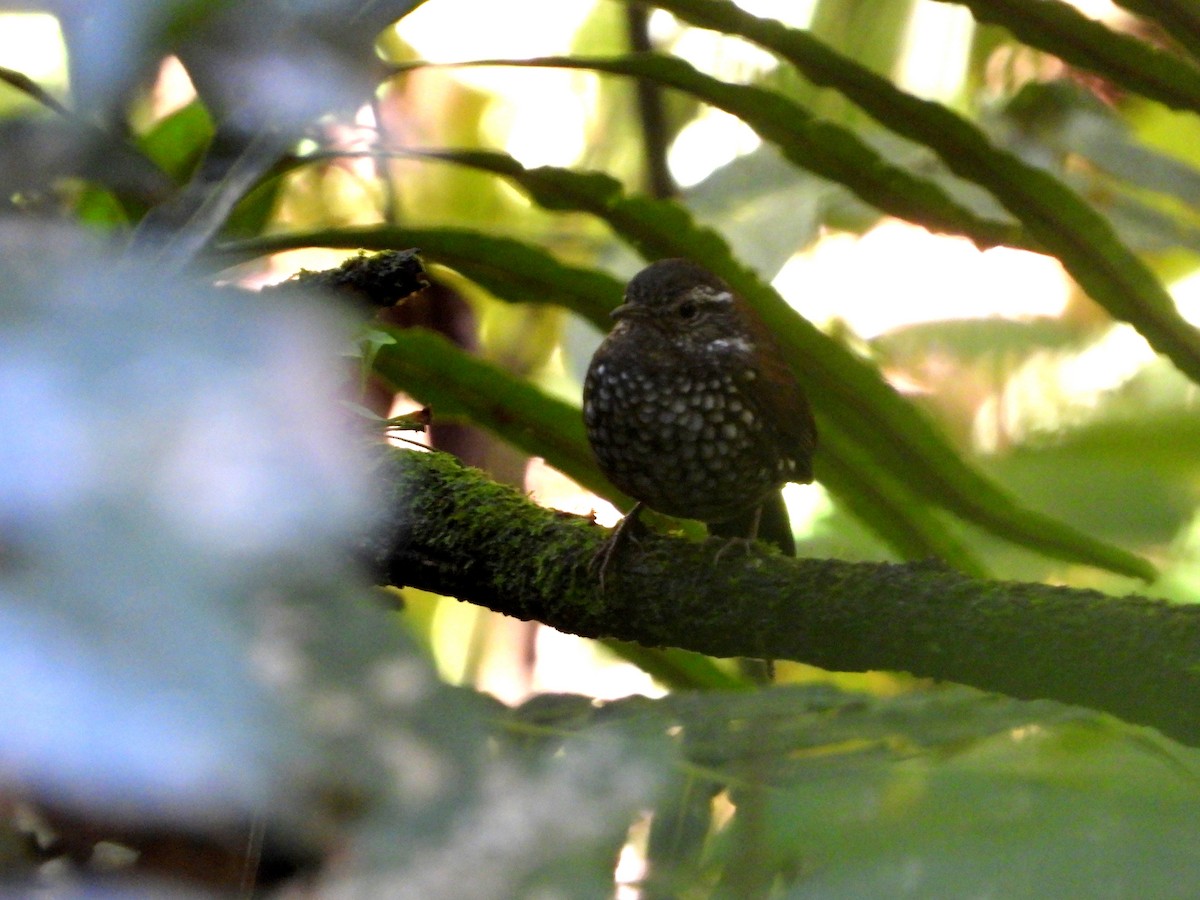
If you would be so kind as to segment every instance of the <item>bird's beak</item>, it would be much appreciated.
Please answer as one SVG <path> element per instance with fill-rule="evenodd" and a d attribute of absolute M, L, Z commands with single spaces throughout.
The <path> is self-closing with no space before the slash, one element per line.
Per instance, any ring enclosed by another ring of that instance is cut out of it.
<path fill-rule="evenodd" d="M 652 313 L 643 305 L 641 305 L 625 302 L 611 311 L 610 315 L 617 321 L 629 319 L 644 319 L 652 318 Z"/>

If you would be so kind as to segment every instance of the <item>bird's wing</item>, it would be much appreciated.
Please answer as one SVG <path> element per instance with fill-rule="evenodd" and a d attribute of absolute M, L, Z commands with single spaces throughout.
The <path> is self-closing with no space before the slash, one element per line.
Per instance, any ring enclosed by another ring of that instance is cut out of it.
<path fill-rule="evenodd" d="M 783 451 L 796 465 L 795 482 L 808 483 L 812 481 L 812 460 L 817 444 L 817 429 L 807 398 L 772 334 L 754 311 L 747 306 L 742 311 L 746 317 L 749 331 L 756 345 L 755 360 L 757 376 L 748 388 L 755 402 L 766 415 L 768 424 L 775 434 Z"/>

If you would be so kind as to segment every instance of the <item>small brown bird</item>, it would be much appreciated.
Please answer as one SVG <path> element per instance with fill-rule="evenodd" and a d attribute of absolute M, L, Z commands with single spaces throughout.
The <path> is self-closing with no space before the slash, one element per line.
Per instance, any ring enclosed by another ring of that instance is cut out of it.
<path fill-rule="evenodd" d="M 584 416 L 590 443 L 602 470 L 615 485 L 639 502 L 626 519 L 633 522 L 643 504 L 668 515 L 704 521 L 713 535 L 754 539 L 762 523 L 763 535 L 791 554 L 795 549 L 780 490 L 786 482 L 810 483 L 817 430 L 806 398 L 761 319 L 720 279 L 687 259 L 666 259 L 646 267 L 629 282 L 624 303 L 612 312 L 617 323 L 594 354 L 584 384 Z"/>

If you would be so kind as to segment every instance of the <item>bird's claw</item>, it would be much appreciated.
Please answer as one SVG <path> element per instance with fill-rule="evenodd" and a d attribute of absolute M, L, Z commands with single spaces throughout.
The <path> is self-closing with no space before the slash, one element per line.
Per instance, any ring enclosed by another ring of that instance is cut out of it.
<path fill-rule="evenodd" d="M 727 539 L 717 551 L 713 559 L 714 565 L 720 562 L 722 556 L 732 548 L 737 547 L 745 556 L 751 553 L 755 543 L 755 538 L 747 537 L 733 537 Z"/>
<path fill-rule="evenodd" d="M 637 503 L 631 510 L 613 529 L 610 535 L 596 552 L 589 563 L 588 572 L 597 578 L 602 594 L 606 586 L 606 577 L 613 559 L 632 541 L 636 542 L 644 527 L 639 519 L 642 503 Z"/>

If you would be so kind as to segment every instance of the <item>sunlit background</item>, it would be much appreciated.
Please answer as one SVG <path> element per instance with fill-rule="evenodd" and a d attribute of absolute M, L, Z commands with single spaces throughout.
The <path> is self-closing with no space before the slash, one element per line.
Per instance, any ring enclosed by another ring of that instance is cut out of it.
<path fill-rule="evenodd" d="M 1100 478 L 1069 491 L 1075 500 L 1113 492 L 1115 497 L 1083 524 L 1154 558 L 1167 572 L 1157 589 L 1184 600 L 1200 585 L 1194 558 L 1200 530 L 1185 522 L 1170 535 L 1153 528 L 1123 530 L 1113 516 L 1138 485 L 1118 485 L 1086 471 L 1009 466 L 1015 450 L 1049 436 L 1063 439 L 1102 420 L 1106 399 L 1136 383 L 1139 391 L 1115 415 L 1177 410 L 1193 391 L 1129 327 L 1113 323 L 1078 292 L 1055 259 L 1011 249 L 980 250 L 964 239 L 937 236 L 899 220 L 823 217 L 814 233 L 756 260 L 752 254 L 772 221 L 786 223 L 788 210 L 739 205 L 715 187 L 725 166 L 754 157 L 763 144 L 749 128 L 723 112 L 674 105 L 671 112 L 686 119 L 669 147 L 668 165 L 685 201 L 729 237 L 803 315 L 881 365 L 894 385 L 929 410 L 961 447 L 1031 504 L 1055 513 L 1058 493 L 1041 478 Z M 574 261 L 605 266 L 625 278 L 637 267 L 593 223 L 541 213 L 509 187 L 487 178 L 426 163 L 373 160 L 366 151 L 398 146 L 481 146 L 503 149 L 524 164 L 603 169 L 637 187 L 639 166 L 628 86 L 584 72 L 465 67 L 422 71 L 389 83 L 351 120 L 323 122 L 307 146 L 360 154 L 300 170 L 278 209 L 274 229 L 371 224 L 399 217 L 417 224 L 465 224 L 519 236 Z M 449 680 L 474 683 L 511 703 L 538 691 L 559 690 L 609 697 L 661 691 L 647 675 L 595 643 L 498 617 L 475 607 L 408 591 L 409 618 Z M 587 0 L 516 0 L 502 4 L 468 0 L 428 2 L 379 41 L 384 57 L 442 62 L 620 51 L 625 46 L 619 5 Z M 977 29 L 964 7 L 922 0 L 913 5 L 899 44 L 871 60 L 910 92 L 963 109 L 996 106 L 1023 82 L 1060 76 L 1053 62 L 999 48 L 982 61 L 972 56 Z M 445 272 L 480 324 L 480 352 L 557 394 L 577 400 L 581 372 L 600 334 L 546 308 L 503 306 Z M 722 79 L 749 82 L 777 77 L 775 58 L 744 41 L 686 26 L 658 10 L 650 18 L 651 37 L 659 47 Z M 49 14 L 0 14 L 0 65 L 23 72 L 56 97 L 68 97 L 70 88 L 58 25 Z M 879 559 L 888 553 L 848 519 L 820 486 L 789 487 L 787 496 L 803 552 Z M 619 513 L 539 461 L 516 460 L 492 446 L 482 454 L 541 502 L 613 522 Z M 143 128 L 182 108 L 194 95 L 181 65 L 168 59 L 137 113 Z M 298 269 L 328 266 L 346 254 L 304 250 L 234 274 L 251 284 L 281 280 Z M 1091 572 L 997 555 L 992 561 L 1007 573 L 1121 588 Z M 1183 314 L 1200 324 L 1200 275 L 1175 258 L 1160 268 Z M 1175 147 L 1160 110 L 1122 110 L 1131 127 L 1159 133 L 1159 149 L 1182 156 L 1195 136 L 1181 133 Z M 746 10 L 808 27 L 816 4 L 789 0 L 745 0 Z M 1041 344 L 1004 344 L 1004 322 L 1043 323 Z M 1075 0 L 1079 9 L 1120 29 L 1125 14 L 1105 0 Z M 809 99 L 820 114 L 865 124 L 819 91 Z M 991 323 L 963 345 L 953 323 Z M 0 90 L 0 110 L 29 100 Z M 813 677 L 797 666 L 784 677 Z M 409 408 L 399 397 L 392 412 Z"/>

